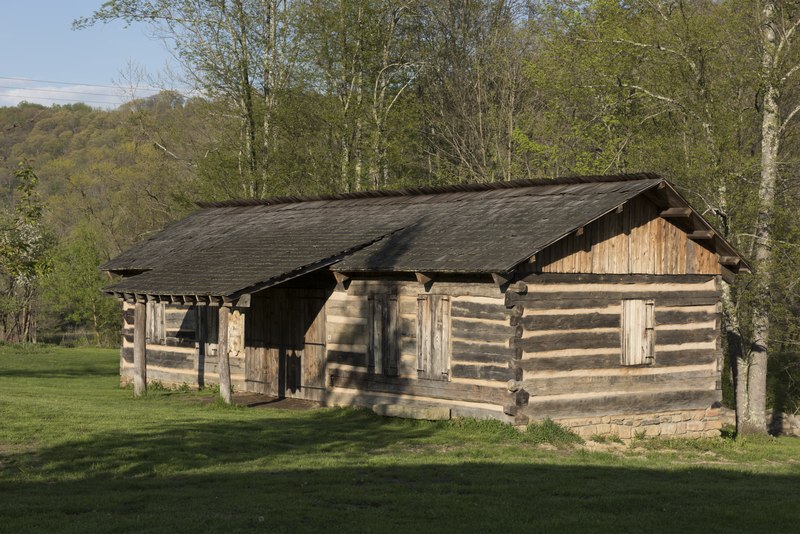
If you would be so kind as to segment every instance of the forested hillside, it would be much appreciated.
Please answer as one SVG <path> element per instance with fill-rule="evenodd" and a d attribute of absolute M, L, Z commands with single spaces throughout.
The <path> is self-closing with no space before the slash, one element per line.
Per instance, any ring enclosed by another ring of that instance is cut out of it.
<path fill-rule="evenodd" d="M 83 105 L 45 107 L 27 104 L 0 110 L 4 237 L 4 295 L 2 318 L 6 340 L 30 337 L 36 329 L 15 327 L 27 301 L 41 332 L 83 327 L 110 342 L 117 327 L 117 303 L 100 296 L 99 263 L 191 210 L 195 200 L 346 191 L 593 173 L 655 171 L 674 181 L 731 242 L 753 260 L 757 274 L 741 277 L 726 291 L 725 312 L 728 346 L 744 408 L 748 397 L 761 405 L 767 356 L 772 367 L 770 395 L 791 396 L 798 374 L 797 348 L 800 223 L 797 219 L 800 80 L 800 4 L 787 1 L 529 1 L 325 0 L 267 1 L 111 0 L 93 14 L 76 13 L 76 28 L 118 19 L 147 26 L 168 39 L 184 69 L 181 78 L 195 90 L 192 99 L 169 91 L 106 112 Z M 9 251 L 35 234 L 28 263 L 20 268 Z"/>

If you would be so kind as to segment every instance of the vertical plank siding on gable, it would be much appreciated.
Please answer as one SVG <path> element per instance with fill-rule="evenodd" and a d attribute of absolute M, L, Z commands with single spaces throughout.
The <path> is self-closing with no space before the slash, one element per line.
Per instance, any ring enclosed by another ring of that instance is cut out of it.
<path fill-rule="evenodd" d="M 625 204 L 621 213 L 612 212 L 585 227 L 581 234 L 577 232 L 567 236 L 536 255 L 535 263 L 529 266 L 527 270 L 545 273 L 643 274 L 677 275 L 686 274 L 721 274 L 716 254 L 689 239 L 686 232 L 671 222 L 659 216 L 659 209 L 645 198 L 637 198 Z"/>

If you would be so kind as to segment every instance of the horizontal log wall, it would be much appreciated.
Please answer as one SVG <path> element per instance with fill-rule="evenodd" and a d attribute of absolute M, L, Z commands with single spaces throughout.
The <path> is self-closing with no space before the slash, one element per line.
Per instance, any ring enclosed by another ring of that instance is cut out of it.
<path fill-rule="evenodd" d="M 509 343 L 517 329 L 510 325 L 510 316 L 501 290 L 487 278 L 486 282 L 460 282 L 436 279 L 426 292 L 450 296 L 450 378 L 445 381 L 418 379 L 416 338 L 417 332 L 417 297 L 427 289 L 416 281 L 402 280 L 349 280 L 346 289 L 339 285 L 326 304 L 326 329 L 328 373 L 331 387 L 392 395 L 412 396 L 455 401 L 486 403 L 508 407 L 516 402 L 515 395 L 506 390 L 507 382 L 515 377 L 516 370 L 512 365 L 514 351 Z M 400 354 L 397 378 L 368 373 L 367 344 L 369 339 L 368 324 L 368 297 L 375 294 L 393 294 L 398 296 L 399 316 L 398 327 Z"/>
<path fill-rule="evenodd" d="M 645 198 L 641 197 L 624 204 L 621 214 L 613 212 L 584 227 L 581 232 L 571 234 L 537 254 L 534 264 L 528 268 L 542 273 L 672 274 L 720 274 L 720 268 L 716 254 L 688 238 L 687 233 L 659 215 L 659 209 Z"/>
<path fill-rule="evenodd" d="M 515 378 L 515 372 L 512 367 L 513 353 L 511 346 L 511 338 L 515 336 L 516 329 L 510 325 L 510 314 L 502 298 L 467 296 L 453 298 L 451 306 L 451 376 L 453 381 L 468 383 L 480 381 L 484 383 L 495 383 L 495 387 Z"/>
<path fill-rule="evenodd" d="M 720 399 L 720 380 L 721 358 L 719 305 L 720 283 L 716 277 L 708 276 L 699 277 L 532 275 L 526 278 L 528 289 L 526 294 L 507 293 L 506 303 L 512 311 L 512 322 L 520 326 L 523 332 L 515 345 L 522 357 L 515 363 L 522 373 L 521 386 L 532 396 L 522 413 L 534 419 L 549 418 L 557 419 L 631 413 L 647 413 L 683 409 L 704 409 Z M 652 365 L 621 366 L 621 301 L 626 298 L 646 298 L 655 300 L 655 359 Z"/>
<path fill-rule="evenodd" d="M 355 370 L 366 370 L 368 366 L 368 351 L 369 333 L 367 324 L 369 315 L 368 300 L 369 292 L 365 291 L 357 281 L 351 287 L 355 286 L 355 292 L 340 290 L 334 291 L 327 301 L 325 310 L 326 318 L 326 333 L 327 361 L 333 368 Z M 416 310 L 416 296 L 403 295 L 398 297 L 399 316 L 398 325 L 399 348 L 398 377 L 416 377 Z M 397 294 L 397 286 L 389 287 L 384 284 L 380 289 L 385 289 L 387 294 Z"/>
<path fill-rule="evenodd" d="M 178 305 L 166 305 L 164 317 L 165 337 L 163 343 L 146 343 L 147 375 L 149 383 L 155 381 L 168 385 L 188 385 L 192 387 L 206 386 L 218 383 L 218 359 L 215 348 L 208 354 L 201 355 L 198 349 L 199 344 L 196 340 L 196 308 Z M 243 316 L 241 311 L 233 311 L 229 326 L 231 379 L 235 389 L 244 390 L 244 359 Z M 129 382 L 133 376 L 133 304 L 123 303 L 123 322 L 120 358 L 120 375 L 123 383 Z"/>

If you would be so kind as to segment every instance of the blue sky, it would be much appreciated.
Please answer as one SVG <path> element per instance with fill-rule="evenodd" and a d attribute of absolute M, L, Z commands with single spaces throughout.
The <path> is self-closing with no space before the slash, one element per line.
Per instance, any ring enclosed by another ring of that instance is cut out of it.
<path fill-rule="evenodd" d="M 172 59 L 163 42 L 149 38 L 143 25 L 134 25 L 126 29 L 122 23 L 105 24 L 77 31 L 71 29 L 72 21 L 82 16 L 88 16 L 102 4 L 104 0 L 3 0 L 0 24 L 0 106 L 14 105 L 23 100 L 47 105 L 81 101 L 96 107 L 113 107 L 130 98 L 130 86 L 123 90 L 119 85 L 127 85 L 123 74 L 131 64 L 144 69 L 151 75 L 158 75 Z M 156 91 L 150 87 L 138 87 L 135 96 L 145 96 Z"/>

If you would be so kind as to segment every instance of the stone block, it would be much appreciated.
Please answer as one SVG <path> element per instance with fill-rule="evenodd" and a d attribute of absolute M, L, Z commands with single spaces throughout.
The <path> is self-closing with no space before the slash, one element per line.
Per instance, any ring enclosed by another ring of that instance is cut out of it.
<path fill-rule="evenodd" d="M 675 434 L 678 435 L 682 435 L 686 433 L 687 429 L 687 423 L 685 422 L 678 422 L 677 424 L 676 422 L 676 427 Z"/>
<path fill-rule="evenodd" d="M 661 436 L 671 436 L 676 435 L 677 431 L 677 423 L 665 423 L 660 425 L 661 429 Z"/>
<path fill-rule="evenodd" d="M 711 419 L 706 421 L 706 427 L 707 429 L 718 430 L 722 428 L 723 424 L 722 420 L 720 419 Z"/>
<path fill-rule="evenodd" d="M 705 430 L 705 423 L 702 421 L 697 421 L 693 420 L 686 423 L 687 432 L 701 432 Z"/>
<path fill-rule="evenodd" d="M 660 425 L 655 424 L 655 425 L 642 426 L 645 432 L 645 436 L 650 437 L 655 437 L 661 435 L 661 429 Z"/>
<path fill-rule="evenodd" d="M 597 425 L 596 426 L 597 430 L 597 434 L 604 435 L 608 434 L 612 432 L 612 426 L 609 424 L 599 424 Z"/>

